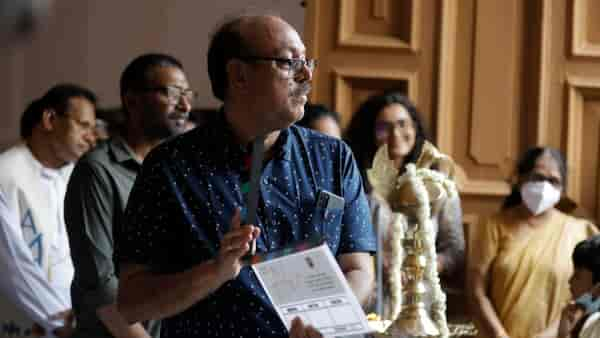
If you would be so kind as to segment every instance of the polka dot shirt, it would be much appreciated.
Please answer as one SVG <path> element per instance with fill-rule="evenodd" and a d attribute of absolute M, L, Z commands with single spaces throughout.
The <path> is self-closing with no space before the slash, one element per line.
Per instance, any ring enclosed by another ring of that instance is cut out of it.
<path fill-rule="evenodd" d="M 249 155 L 245 148 L 234 142 L 230 126 L 220 112 L 207 124 L 162 144 L 148 155 L 137 178 L 130 196 L 121 233 L 116 244 L 116 261 L 146 265 L 158 273 L 173 273 L 180 272 L 214 257 L 221 238 L 228 230 L 235 208 L 245 206 L 245 184 L 248 179 L 247 159 Z M 306 239 L 317 233 L 325 238 L 334 255 L 356 252 L 375 252 L 375 242 L 368 205 L 362 187 L 361 177 L 349 147 L 343 142 L 297 126 L 282 131 L 275 145 L 274 155 L 264 166 L 261 177 L 258 219 L 261 235 L 257 240 L 257 251 L 264 252 Z M 209 296 L 185 311 L 163 321 L 162 338 L 218 337 L 288 337 L 288 333 L 250 267 L 243 268 L 237 278 L 228 282 Z M 316 206 L 316 200 L 321 189 L 343 197 L 345 201 L 344 209 L 328 210 Z"/>

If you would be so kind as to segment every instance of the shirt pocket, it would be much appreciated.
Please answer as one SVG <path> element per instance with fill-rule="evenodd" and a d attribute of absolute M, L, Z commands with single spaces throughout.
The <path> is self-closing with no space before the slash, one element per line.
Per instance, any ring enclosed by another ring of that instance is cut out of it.
<path fill-rule="evenodd" d="M 331 249 L 334 254 L 339 246 L 342 225 L 342 221 L 344 210 L 342 209 L 330 209 L 319 207 L 314 209 L 312 221 L 313 228 L 326 240 Z"/>

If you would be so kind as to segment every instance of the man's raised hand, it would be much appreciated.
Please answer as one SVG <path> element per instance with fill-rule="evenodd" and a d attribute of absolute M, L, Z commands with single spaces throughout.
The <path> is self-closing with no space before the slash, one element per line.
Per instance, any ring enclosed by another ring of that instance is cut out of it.
<path fill-rule="evenodd" d="M 219 251 L 216 261 L 217 265 L 218 275 L 223 282 L 236 278 L 242 266 L 240 259 L 247 253 L 250 248 L 250 242 L 256 239 L 260 234 L 260 228 L 253 225 L 241 225 L 241 217 L 240 210 L 236 209 L 234 216 L 232 217 L 230 230 L 221 239 Z"/>

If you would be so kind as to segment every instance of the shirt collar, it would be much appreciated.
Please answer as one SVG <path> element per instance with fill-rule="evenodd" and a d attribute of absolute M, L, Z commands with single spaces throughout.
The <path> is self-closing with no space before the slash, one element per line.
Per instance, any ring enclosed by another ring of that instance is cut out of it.
<path fill-rule="evenodd" d="M 217 158 L 226 162 L 242 160 L 241 159 L 252 150 L 250 145 L 241 145 L 236 141 L 231 124 L 226 119 L 223 108 L 221 108 L 214 116 L 214 118 L 206 125 L 209 129 L 209 139 L 211 143 L 211 149 Z M 274 158 L 289 161 L 291 160 L 292 137 L 290 137 L 291 128 L 287 128 L 280 131 L 279 137 L 273 146 L 274 152 Z"/>
<path fill-rule="evenodd" d="M 109 147 L 114 157 L 117 162 L 121 163 L 129 161 L 133 161 L 139 165 L 142 165 L 135 156 L 133 151 L 128 145 L 123 138 L 119 136 L 114 136 L 116 137 L 111 138 L 109 142 Z"/>
<path fill-rule="evenodd" d="M 73 167 L 73 163 L 68 163 L 57 169 L 45 167 L 33 154 L 31 150 L 27 144 L 23 142 L 22 146 L 26 149 L 25 153 L 34 167 L 39 173 L 43 177 L 48 179 L 52 179 L 61 178 L 67 180 Z"/>
<path fill-rule="evenodd" d="M 291 156 L 292 138 L 290 134 L 291 132 L 291 128 L 282 129 L 279 136 L 274 146 L 275 152 L 274 158 L 276 158 L 287 161 L 291 161 Z"/>

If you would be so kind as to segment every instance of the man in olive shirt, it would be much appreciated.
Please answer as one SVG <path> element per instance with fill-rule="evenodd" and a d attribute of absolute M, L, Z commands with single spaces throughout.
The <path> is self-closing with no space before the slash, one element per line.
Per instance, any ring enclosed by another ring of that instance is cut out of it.
<path fill-rule="evenodd" d="M 118 283 L 113 257 L 114 240 L 118 240 L 119 227 L 130 191 L 145 156 L 163 140 L 182 132 L 195 95 L 189 88 L 181 63 L 169 55 L 148 54 L 137 58 L 128 65 L 121 77 L 121 98 L 126 118 L 126 122 L 122 133 L 100 144 L 77 163 L 68 185 L 64 206 L 66 223 L 75 271 L 75 275 L 71 288 L 73 307 L 78 325 L 74 337 L 149 337 L 140 323 L 129 325 L 118 312 L 115 305 Z M 147 330 L 154 337 L 160 337 L 160 323 L 148 323 Z"/>

